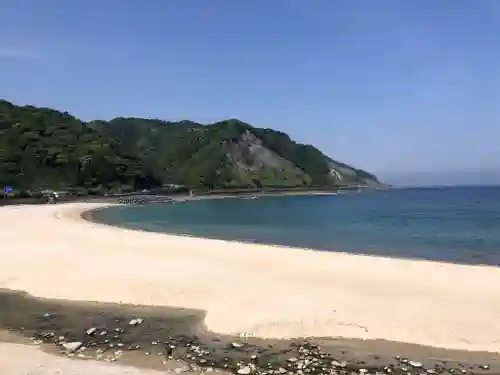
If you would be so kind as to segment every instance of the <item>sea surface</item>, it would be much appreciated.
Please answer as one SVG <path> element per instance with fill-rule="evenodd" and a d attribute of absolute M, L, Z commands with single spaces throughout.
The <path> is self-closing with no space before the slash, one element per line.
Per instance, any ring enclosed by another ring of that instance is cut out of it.
<path fill-rule="evenodd" d="M 262 197 L 255 199 L 222 199 L 191 201 L 173 204 L 156 204 L 113 207 L 96 212 L 93 216 L 94 220 L 129 228 L 168 233 L 232 240 L 311 248 L 320 250 L 379 255 L 402 258 L 413 258 L 469 264 L 500 265 L 500 187 L 457 187 L 453 188 L 429 188 L 368 191 L 327 196 L 296 196 Z"/>

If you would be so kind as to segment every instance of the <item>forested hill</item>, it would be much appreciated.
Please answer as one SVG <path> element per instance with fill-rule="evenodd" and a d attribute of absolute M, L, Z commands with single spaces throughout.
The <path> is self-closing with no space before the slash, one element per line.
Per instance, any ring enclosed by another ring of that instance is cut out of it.
<path fill-rule="evenodd" d="M 204 125 L 188 121 L 173 122 L 136 118 L 116 118 L 110 121 L 93 121 L 87 124 L 65 112 L 30 106 L 17 106 L 0 99 L 0 185 L 14 186 L 20 189 L 75 187 L 109 189 L 113 190 L 149 188 L 167 183 L 212 188 L 275 187 L 323 187 L 350 184 L 362 184 L 379 185 L 376 177 L 369 173 L 335 161 L 312 146 L 296 143 L 283 133 L 269 129 L 259 129 L 235 119 Z"/>
<path fill-rule="evenodd" d="M 92 187 L 103 186 L 117 188 L 123 185 L 140 187 L 160 183 L 141 158 L 125 152 L 120 144 L 67 113 L 45 108 L 37 108 L 30 106 L 16 106 L 6 101 L 0 101 L 0 187 L 7 185 L 19 189 L 25 189 L 55 187 Z"/>

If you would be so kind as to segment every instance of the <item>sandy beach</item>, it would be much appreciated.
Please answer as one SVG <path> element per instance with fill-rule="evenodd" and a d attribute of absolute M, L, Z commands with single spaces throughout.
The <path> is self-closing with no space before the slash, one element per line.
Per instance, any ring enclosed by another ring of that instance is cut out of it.
<path fill-rule="evenodd" d="M 0 359 L 10 359 L 0 363 L 0 370 L 2 374 L 15 375 L 19 374 L 26 375 L 49 375 L 56 374 L 61 375 L 65 374 L 78 375 L 87 375 L 91 374 L 108 375 L 160 375 L 166 372 L 160 371 L 140 369 L 129 366 L 124 366 L 120 365 L 87 361 L 75 361 L 68 358 L 53 356 L 40 351 L 33 347 L 17 344 L 8 344 L 0 343 Z"/>
<path fill-rule="evenodd" d="M 139 305 L 180 307 L 205 311 L 204 323 L 208 330 L 219 334 L 278 339 L 301 337 L 338 337 L 368 340 L 383 340 L 457 350 L 500 353 L 500 267 L 470 266 L 361 256 L 194 238 L 127 230 L 89 222 L 79 217 L 83 211 L 103 207 L 98 203 L 70 203 L 61 205 L 13 206 L 0 208 L 0 288 L 27 292 L 30 296 L 73 301 L 89 301 Z"/>

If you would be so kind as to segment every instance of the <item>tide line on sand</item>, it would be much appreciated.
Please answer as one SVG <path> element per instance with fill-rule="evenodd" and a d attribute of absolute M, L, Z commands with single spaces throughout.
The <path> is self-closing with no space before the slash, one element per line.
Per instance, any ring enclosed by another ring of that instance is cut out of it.
<path fill-rule="evenodd" d="M 55 205 L 0 207 L 0 287 L 24 291 L 38 297 L 160 306 L 176 306 L 207 311 L 205 322 L 208 329 L 220 333 L 275 338 L 286 338 L 310 336 L 379 339 L 454 349 L 500 352 L 500 288 L 500 267 L 470 266 L 314 251 L 170 235 L 129 230 L 89 222 L 79 217 L 83 211 L 105 207 L 98 203 L 72 203 Z"/>

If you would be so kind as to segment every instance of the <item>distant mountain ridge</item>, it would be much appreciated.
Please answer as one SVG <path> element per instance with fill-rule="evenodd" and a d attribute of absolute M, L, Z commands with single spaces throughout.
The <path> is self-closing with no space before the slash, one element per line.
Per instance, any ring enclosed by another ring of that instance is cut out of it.
<path fill-rule="evenodd" d="M 85 123 L 65 112 L 30 106 L 18 106 L 0 99 L 0 184 L 22 185 L 27 188 L 39 187 L 68 186 L 98 187 L 110 189 L 119 189 L 126 185 L 136 188 L 151 187 L 167 183 L 206 188 L 285 187 L 323 187 L 352 184 L 381 185 L 376 177 L 367 172 L 333 160 L 311 145 L 303 145 L 292 140 L 283 132 L 257 128 L 236 119 L 227 120 L 208 125 L 187 121 L 172 122 L 139 118 L 116 118 L 109 121 L 98 120 Z"/>

